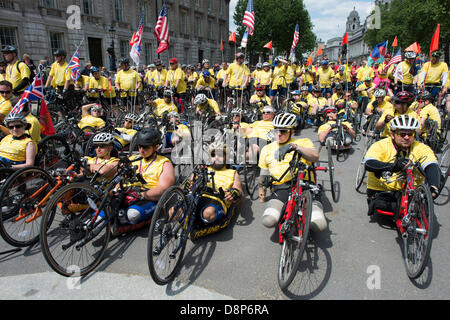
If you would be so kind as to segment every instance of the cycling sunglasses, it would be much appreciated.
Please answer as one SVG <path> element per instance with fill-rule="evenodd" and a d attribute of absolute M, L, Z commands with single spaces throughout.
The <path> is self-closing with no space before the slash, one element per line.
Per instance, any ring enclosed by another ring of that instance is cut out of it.
<path fill-rule="evenodd" d="M 287 134 L 291 131 L 288 129 L 276 129 L 273 131 L 280 132 L 278 133 L 285 135 L 283 134 Z"/>
<path fill-rule="evenodd" d="M 22 128 L 25 126 L 22 124 L 18 124 L 14 125 L 11 125 L 7 127 L 11 130 L 15 128 L 18 129 Z"/>
<path fill-rule="evenodd" d="M 415 132 L 396 132 L 397 135 L 403 138 L 407 137 L 406 136 L 410 137 L 414 137 L 415 136 Z"/>
<path fill-rule="evenodd" d="M 0 94 L 9 94 L 13 91 L 0 91 Z"/>

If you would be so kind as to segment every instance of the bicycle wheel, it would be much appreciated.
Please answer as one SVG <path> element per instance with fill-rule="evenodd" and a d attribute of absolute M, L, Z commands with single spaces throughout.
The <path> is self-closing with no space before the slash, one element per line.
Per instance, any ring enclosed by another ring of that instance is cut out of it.
<path fill-rule="evenodd" d="M 279 262 L 278 273 L 278 282 L 281 289 L 284 290 L 288 287 L 293 280 L 296 274 L 301 261 L 303 253 L 305 249 L 308 238 L 311 220 L 312 208 L 312 196 L 310 190 L 305 190 L 296 200 L 296 205 L 294 210 L 288 220 L 282 221 L 280 233 L 281 232 L 284 239 Z"/>
<path fill-rule="evenodd" d="M 259 167 L 256 165 L 254 165 L 247 164 L 243 166 L 243 171 L 245 187 L 247 193 L 252 200 L 256 200 L 259 196 L 256 192 L 257 188 L 258 190 L 257 178 L 259 175 Z M 255 197 L 255 192 L 257 195 L 256 199 Z"/>
<path fill-rule="evenodd" d="M 328 139 L 327 145 L 328 161 L 328 170 L 330 181 L 332 197 L 334 202 L 337 202 L 338 200 L 336 188 L 334 180 L 334 168 L 335 170 L 334 163 L 332 158 L 332 154 L 331 143 Z"/>
<path fill-rule="evenodd" d="M 65 137 L 58 135 L 52 135 L 44 138 L 39 142 L 38 146 L 38 150 L 35 159 L 35 165 L 44 169 L 60 168 L 67 167 L 69 164 L 63 161 L 64 157 L 68 156 L 71 152 L 69 145 L 67 142 Z"/>
<path fill-rule="evenodd" d="M 188 217 L 186 197 L 180 187 L 173 186 L 166 190 L 160 199 L 155 210 L 149 230 L 147 250 L 147 257 L 150 274 L 153 280 L 159 285 L 165 285 L 174 278 L 181 264 L 185 248 L 188 235 Z"/>
<path fill-rule="evenodd" d="M 64 276 L 83 276 L 95 269 L 102 260 L 107 248 L 110 238 L 110 230 L 109 211 L 107 206 L 104 219 L 97 218 L 93 225 L 88 227 L 96 211 L 96 207 L 103 198 L 103 194 L 90 185 L 81 183 L 73 183 L 63 187 L 54 194 L 45 210 L 41 224 L 40 241 L 44 258 L 54 271 Z"/>
<path fill-rule="evenodd" d="M 365 165 L 363 161 L 364 157 L 361 160 L 356 173 L 355 182 L 355 190 L 359 192 L 360 189 L 364 181 L 366 176 L 366 172 Z"/>
<path fill-rule="evenodd" d="M 17 171 L 8 178 L 2 188 L 0 194 L 0 233 L 6 242 L 15 247 L 24 247 L 29 246 L 37 242 L 39 238 L 40 218 L 42 214 L 42 206 L 37 206 L 41 200 L 45 197 L 56 184 L 55 179 L 42 169 L 37 167 L 29 167 Z"/>
<path fill-rule="evenodd" d="M 434 211 L 433 202 L 430 190 L 426 184 L 422 184 L 417 187 L 414 193 L 410 198 L 408 208 L 408 212 L 411 216 L 411 220 L 406 229 L 407 236 L 404 240 L 404 260 L 406 269 L 408 276 L 412 279 L 418 278 L 422 273 L 428 262 L 431 248 L 434 228 Z"/>
<path fill-rule="evenodd" d="M 445 185 L 447 181 L 448 177 L 450 173 L 450 144 L 444 148 L 444 149 L 441 155 L 439 163 L 439 166 L 441 170 L 441 177 L 442 181 L 441 181 L 439 193 L 441 192 Z"/>

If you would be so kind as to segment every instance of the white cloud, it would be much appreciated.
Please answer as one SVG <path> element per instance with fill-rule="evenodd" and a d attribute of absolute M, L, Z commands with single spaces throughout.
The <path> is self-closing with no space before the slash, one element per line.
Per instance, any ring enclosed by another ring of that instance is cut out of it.
<path fill-rule="evenodd" d="M 234 23 L 233 17 L 236 5 L 237 5 L 238 0 L 231 0 L 229 6 L 229 29 L 230 31 L 234 31 L 236 30 L 236 26 Z"/>

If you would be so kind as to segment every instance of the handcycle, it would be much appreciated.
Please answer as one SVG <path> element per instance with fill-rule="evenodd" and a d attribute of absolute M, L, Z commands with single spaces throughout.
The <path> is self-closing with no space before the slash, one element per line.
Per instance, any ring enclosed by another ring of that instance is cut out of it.
<path fill-rule="evenodd" d="M 140 174 L 136 172 L 133 162 L 140 161 L 140 157 L 130 161 L 127 157 L 121 156 L 118 164 L 117 171 L 113 178 L 97 181 L 98 174 L 94 175 L 89 183 L 74 182 L 66 185 L 57 191 L 51 198 L 45 210 L 41 220 L 40 235 L 40 243 L 45 260 L 54 271 L 64 276 L 84 276 L 96 268 L 102 260 L 107 249 L 112 233 L 120 228 L 119 217 L 119 206 L 127 195 L 127 190 L 134 188 L 128 185 L 135 182 L 146 183 Z M 126 226 L 128 231 L 142 226 L 141 224 Z M 102 212 L 104 215 L 103 219 L 98 219 Z"/>
<path fill-rule="evenodd" d="M 296 176 L 290 181 L 288 201 L 283 206 L 281 217 L 278 223 L 279 237 L 279 242 L 282 246 L 278 268 L 278 282 L 281 289 L 284 290 L 289 286 L 295 277 L 303 255 L 308 240 L 311 222 L 313 198 L 320 196 L 322 192 L 322 186 L 305 180 L 304 172 L 307 171 L 309 178 L 313 177 L 315 182 L 317 180 L 316 171 L 327 171 L 326 167 L 307 166 L 301 159 L 301 152 L 295 151 L 288 169 L 277 179 L 271 177 L 267 183 L 268 186 L 273 186 L 273 182 L 279 182 L 290 172 Z M 290 148 L 283 152 L 279 150 L 279 160 L 283 159 L 287 153 L 294 151 Z"/>
<path fill-rule="evenodd" d="M 441 170 L 441 183 L 439 189 L 439 194 L 440 194 L 444 187 L 450 174 L 450 144 L 447 144 L 447 145 L 442 152 L 442 153 L 439 160 L 439 166 Z"/>
<path fill-rule="evenodd" d="M 173 280 L 181 266 L 188 238 L 193 241 L 208 234 L 216 232 L 228 226 L 234 214 L 234 207 L 229 208 L 225 218 L 218 221 L 209 226 L 205 226 L 200 217 L 198 211 L 200 202 L 202 197 L 205 193 L 223 199 L 223 190 L 219 189 L 219 193 L 215 192 L 214 177 L 214 172 L 208 172 L 207 166 L 203 164 L 195 167 L 193 171 L 193 176 L 191 188 L 182 188 L 178 186 L 173 186 L 166 190 L 160 199 L 154 213 L 149 230 L 147 250 L 147 257 L 150 274 L 153 280 L 159 285 L 164 285 Z M 211 181 L 212 187 L 208 187 L 208 181 Z"/>
<path fill-rule="evenodd" d="M 3 184 L 0 193 L 0 233 L 6 242 L 15 247 L 24 247 L 32 245 L 38 242 L 39 236 L 40 218 L 50 199 L 56 191 L 73 180 L 75 176 L 85 164 L 75 151 L 65 155 L 65 162 L 72 163 L 69 167 L 49 170 L 41 167 L 29 167 L 14 171 Z"/>
<path fill-rule="evenodd" d="M 346 128 L 343 123 L 345 114 L 337 114 L 336 124 L 330 124 L 333 129 L 332 134 L 333 132 L 334 143 L 332 143 L 328 139 L 327 146 L 328 152 L 330 153 L 334 150 L 336 154 L 336 160 L 340 162 L 340 155 L 344 155 L 343 161 L 349 156 L 348 152 L 343 151 L 348 151 L 351 147 L 351 145 L 345 145 L 345 138 Z"/>
<path fill-rule="evenodd" d="M 392 218 L 403 241 L 403 255 L 406 271 L 409 278 L 414 279 L 418 278 L 423 272 L 428 262 L 430 254 L 434 230 L 434 225 L 435 221 L 433 201 L 429 187 L 427 183 L 423 183 L 417 186 L 415 184 L 414 171 L 416 170 L 425 178 L 425 173 L 421 166 L 420 161 L 412 162 L 403 172 L 394 175 L 390 172 L 382 172 L 383 183 L 389 184 L 398 181 L 402 181 L 401 196 L 399 201 L 398 212 L 385 211 L 384 208 L 375 208 L 377 213 Z"/>

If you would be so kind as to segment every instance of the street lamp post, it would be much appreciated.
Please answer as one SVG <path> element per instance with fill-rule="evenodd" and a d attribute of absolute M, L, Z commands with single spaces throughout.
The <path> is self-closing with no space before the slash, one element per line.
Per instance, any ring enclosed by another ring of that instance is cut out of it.
<path fill-rule="evenodd" d="M 110 67 L 110 71 L 117 71 L 116 64 L 116 58 L 115 54 L 114 43 L 115 33 L 116 31 L 112 22 L 109 30 L 108 30 L 111 36 L 111 43 L 107 50 L 108 56 L 109 54 Z"/>

